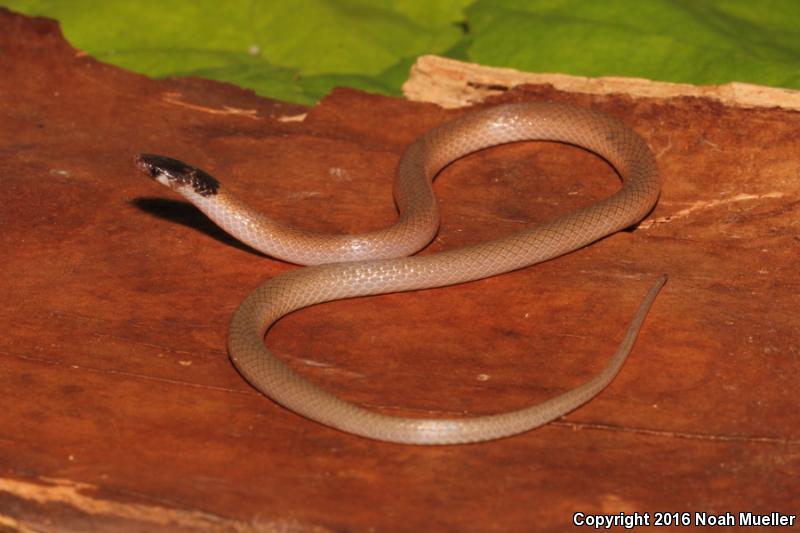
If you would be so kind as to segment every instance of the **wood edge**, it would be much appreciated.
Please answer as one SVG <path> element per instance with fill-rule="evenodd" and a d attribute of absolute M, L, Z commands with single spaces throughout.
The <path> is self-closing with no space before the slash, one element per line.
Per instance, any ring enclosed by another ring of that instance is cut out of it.
<path fill-rule="evenodd" d="M 485 66 L 432 55 L 418 57 L 411 69 L 409 78 L 403 85 L 403 93 L 409 100 L 434 103 L 446 108 L 461 107 L 484 101 L 488 97 L 504 93 L 516 85 L 529 84 L 549 84 L 561 91 L 601 95 L 618 93 L 647 98 L 699 97 L 711 99 L 733 107 L 756 108 L 778 107 L 800 111 L 800 91 L 736 82 L 719 85 L 705 86 L 655 81 L 639 78 L 615 77 L 600 77 L 596 78 L 550 73 L 530 73 L 507 68 Z"/>

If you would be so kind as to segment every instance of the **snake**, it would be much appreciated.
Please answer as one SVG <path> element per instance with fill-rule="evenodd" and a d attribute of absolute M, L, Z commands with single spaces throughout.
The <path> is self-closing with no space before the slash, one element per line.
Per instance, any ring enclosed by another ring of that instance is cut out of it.
<path fill-rule="evenodd" d="M 644 297 L 618 347 L 606 366 L 589 381 L 541 403 L 499 414 L 445 418 L 404 417 L 385 414 L 339 398 L 299 375 L 266 347 L 264 340 L 271 326 L 286 315 L 309 306 L 342 299 L 455 285 L 513 271 L 574 251 L 642 220 L 655 207 L 660 191 L 656 159 L 644 140 L 621 120 L 591 108 L 552 102 L 523 102 L 497 105 L 464 114 L 429 130 L 406 148 L 395 171 L 394 196 L 399 216 L 391 227 L 359 234 L 330 234 L 305 231 L 269 218 L 240 199 L 206 171 L 170 157 L 143 153 L 135 157 L 135 165 L 156 181 L 179 193 L 230 235 L 270 257 L 306 266 L 272 277 L 253 290 L 236 309 L 229 325 L 228 352 L 235 367 L 253 387 L 287 409 L 324 425 L 367 438 L 397 443 L 426 445 L 475 443 L 516 435 L 556 420 L 597 396 L 615 377 L 626 361 L 645 318 L 667 277 L 661 274 Z M 623 184 L 614 194 L 593 204 L 495 240 L 425 255 L 411 255 L 430 243 L 438 232 L 440 217 L 432 182 L 442 169 L 466 155 L 498 145 L 523 141 L 552 141 L 580 147 L 602 157 L 615 169 Z"/>

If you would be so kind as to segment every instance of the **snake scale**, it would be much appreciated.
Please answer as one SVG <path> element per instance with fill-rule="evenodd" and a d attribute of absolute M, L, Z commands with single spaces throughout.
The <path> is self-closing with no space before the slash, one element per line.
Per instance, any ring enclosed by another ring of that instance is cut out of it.
<path fill-rule="evenodd" d="M 452 444 L 485 441 L 521 433 L 556 419 L 591 399 L 610 383 L 625 362 L 646 315 L 667 276 L 660 276 L 643 300 L 617 350 L 605 368 L 590 381 L 545 402 L 515 411 L 493 415 L 458 418 L 402 418 L 378 413 L 335 397 L 296 374 L 264 346 L 264 336 L 273 324 L 287 314 L 311 305 L 347 298 L 444 286 L 476 280 L 526 267 L 573 251 L 641 220 L 654 207 L 660 193 L 655 159 L 645 142 L 621 121 L 597 111 L 558 103 L 519 103 L 501 105 L 461 116 L 426 133 L 406 149 L 397 169 L 394 191 L 399 214 L 397 222 L 387 229 L 356 235 L 317 234 L 286 226 L 250 208 L 205 171 L 165 156 L 146 154 L 137 155 L 136 165 L 154 179 L 184 196 L 230 235 L 272 257 L 308 266 L 270 279 L 252 291 L 237 309 L 231 321 L 228 344 L 230 356 L 238 370 L 254 387 L 288 409 L 326 425 L 369 438 L 408 444 Z M 495 145 L 530 140 L 556 141 L 581 147 L 602 156 L 617 170 L 624 184 L 615 194 L 595 204 L 492 241 L 424 256 L 410 256 L 433 240 L 439 225 L 439 213 L 431 182 L 444 167 L 463 156 Z"/>

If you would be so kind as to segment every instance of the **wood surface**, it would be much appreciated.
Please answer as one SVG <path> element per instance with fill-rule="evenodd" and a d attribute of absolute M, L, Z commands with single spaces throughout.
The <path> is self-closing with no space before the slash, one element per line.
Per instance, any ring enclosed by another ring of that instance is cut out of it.
<path fill-rule="evenodd" d="M 800 112 L 785 109 L 735 107 L 704 97 L 651 97 L 563 92 L 545 84 L 509 88 L 485 103 L 547 99 L 595 107 L 626 120 L 656 152 L 664 185 L 659 206 L 641 225 L 557 260 L 496 278 L 444 289 L 337 302 L 301 311 L 277 323 L 265 341 L 298 372 L 339 396 L 387 413 L 424 416 L 470 416 L 522 407 L 566 391 L 596 374 L 612 354 L 645 290 L 662 271 L 670 276 L 622 373 L 598 398 L 560 420 L 527 434 L 490 443 L 449 447 L 418 447 L 380 443 L 345 434 L 299 417 L 258 394 L 237 374 L 225 351 L 227 324 L 236 305 L 262 280 L 297 267 L 256 254 L 221 233 L 195 209 L 136 170 L 131 161 L 138 152 L 160 152 L 201 166 L 271 215 L 290 224 L 323 231 L 354 232 L 389 226 L 396 216 L 391 196 L 393 172 L 405 146 L 429 128 L 465 111 L 340 88 L 311 108 L 271 101 L 230 85 L 193 79 L 155 81 L 96 61 L 66 44 L 55 22 L 0 11 L 0 320 L 5 327 L 0 346 L 0 531 L 564 531 L 576 513 L 737 512 L 797 512 L 800 507 L 800 419 L 799 400 Z M 554 143 L 519 143 L 468 156 L 442 171 L 435 185 L 443 210 L 442 230 L 424 254 L 485 241 L 596 201 L 614 191 L 619 182 L 609 166 L 591 153 Z"/>

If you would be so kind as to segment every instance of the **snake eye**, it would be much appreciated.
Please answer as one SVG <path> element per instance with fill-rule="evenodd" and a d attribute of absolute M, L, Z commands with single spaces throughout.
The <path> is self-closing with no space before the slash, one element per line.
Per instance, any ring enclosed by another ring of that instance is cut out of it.
<path fill-rule="evenodd" d="M 148 154 L 140 154 L 135 157 L 134 161 L 137 168 L 152 178 L 156 177 L 159 171 L 152 161 Z"/>

